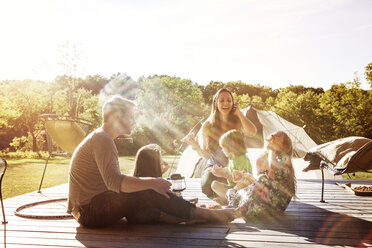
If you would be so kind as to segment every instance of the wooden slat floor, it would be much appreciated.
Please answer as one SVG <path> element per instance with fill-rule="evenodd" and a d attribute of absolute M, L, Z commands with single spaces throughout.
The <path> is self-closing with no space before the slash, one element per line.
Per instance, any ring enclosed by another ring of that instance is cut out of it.
<path fill-rule="evenodd" d="M 325 187 L 325 197 L 326 203 L 319 203 L 321 184 L 320 180 L 298 180 L 298 192 L 296 200 L 292 201 L 285 213 L 272 219 L 261 220 L 253 223 L 246 223 L 240 218 L 229 224 L 169 225 L 164 224 L 156 225 L 131 225 L 123 221 L 111 227 L 102 229 L 87 229 L 82 227 L 73 219 L 46 220 L 42 219 L 26 219 L 14 215 L 14 210 L 21 205 L 37 201 L 67 197 L 67 184 L 62 185 L 42 190 L 42 194 L 34 192 L 4 200 L 6 216 L 8 224 L 0 226 L 0 246 L 9 247 L 146 247 L 306 247 L 359 247 L 372 246 L 372 196 L 357 196 L 335 184 L 335 181 L 327 180 Z M 66 201 L 36 206 L 25 210 L 21 213 L 46 215 L 51 214 L 65 214 Z M 213 203 L 200 192 L 199 179 L 187 179 L 187 189 L 182 195 L 186 198 L 198 197 L 200 203 Z M 358 183 L 372 185 L 372 181 L 359 181 Z"/>

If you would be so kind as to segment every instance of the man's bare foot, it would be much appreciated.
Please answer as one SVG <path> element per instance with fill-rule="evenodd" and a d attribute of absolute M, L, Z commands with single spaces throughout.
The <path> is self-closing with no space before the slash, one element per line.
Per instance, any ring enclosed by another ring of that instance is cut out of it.
<path fill-rule="evenodd" d="M 227 208 L 225 209 L 210 210 L 214 212 L 212 212 L 212 218 L 211 222 L 226 223 L 228 223 L 232 221 L 237 218 L 237 210 L 235 209 L 231 209 Z"/>
<path fill-rule="evenodd" d="M 190 225 L 195 224 L 201 224 L 206 223 L 206 220 L 200 219 L 192 219 L 194 220 L 186 221 L 186 224 Z"/>
<path fill-rule="evenodd" d="M 222 209 L 206 209 L 197 207 L 194 211 L 194 219 L 201 219 L 207 221 L 205 222 L 210 222 L 227 223 L 233 221 L 237 216 L 237 210 L 232 208 Z"/>

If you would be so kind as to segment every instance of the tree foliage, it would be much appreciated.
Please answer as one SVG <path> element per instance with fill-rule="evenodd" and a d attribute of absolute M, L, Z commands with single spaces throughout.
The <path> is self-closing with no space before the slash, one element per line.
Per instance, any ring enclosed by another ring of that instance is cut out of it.
<path fill-rule="evenodd" d="M 203 96 L 200 88 L 189 80 L 181 79 L 177 77 L 163 76 L 154 76 L 147 79 L 139 84 L 139 89 L 136 100 L 138 104 L 139 116 L 138 123 L 141 128 L 142 139 L 141 143 L 150 143 L 154 141 L 162 145 L 163 148 L 169 152 L 173 151 L 180 144 L 176 141 L 181 139 L 191 127 L 201 120 L 207 113 L 207 108 L 203 101 Z"/>
<path fill-rule="evenodd" d="M 135 142 L 130 145 L 125 145 L 127 154 L 134 154 L 140 146 L 150 143 L 158 143 L 169 153 L 175 153 L 180 145 L 180 139 L 197 123 L 202 119 L 208 116 L 214 94 L 222 87 L 229 89 L 233 94 L 234 100 L 239 102 L 241 108 L 253 102 L 257 108 L 273 110 L 285 119 L 305 128 L 308 134 L 318 143 L 322 143 L 349 136 L 360 136 L 372 138 L 372 90 L 363 90 L 357 76 L 352 82 L 335 84 L 328 90 L 302 86 L 292 86 L 276 90 L 269 87 L 249 84 L 239 81 L 233 81 L 225 83 L 213 81 L 205 86 L 195 84 L 190 80 L 164 75 L 155 75 L 147 77 L 141 77 L 136 81 L 126 74 L 118 73 L 107 79 L 99 75 L 88 76 L 84 78 L 79 78 L 71 71 L 65 75 L 58 76 L 51 82 L 47 82 L 27 80 L 20 81 L 12 80 L 0 81 L 0 150 L 9 149 L 23 150 L 28 149 L 38 152 L 43 149 L 43 124 L 38 116 L 44 113 L 51 113 L 74 116 L 90 120 L 98 126 L 101 122 L 101 110 L 102 104 L 108 97 L 117 94 L 136 101 L 138 105 L 137 125 L 133 134 Z M 366 66 L 365 76 L 372 88 L 372 62 Z"/>

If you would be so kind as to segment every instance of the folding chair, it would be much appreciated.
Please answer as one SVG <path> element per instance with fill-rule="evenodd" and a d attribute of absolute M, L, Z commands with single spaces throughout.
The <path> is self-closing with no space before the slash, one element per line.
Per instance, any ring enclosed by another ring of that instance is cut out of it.
<path fill-rule="evenodd" d="M 3 178 L 7 167 L 7 163 L 5 159 L 0 158 L 0 198 L 2 210 L 3 218 L 2 224 L 6 224 L 8 223 L 5 218 L 5 214 L 3 202 L 2 193 L 2 189 L 1 187 Z"/>
<path fill-rule="evenodd" d="M 91 130 L 94 126 L 94 123 L 85 119 L 72 117 L 63 115 L 51 114 L 43 114 L 39 117 L 44 121 L 49 155 L 47 159 L 45 164 L 43 174 L 40 183 L 38 191 L 40 193 L 48 162 L 51 157 L 58 156 L 65 156 L 73 153 L 75 149 Z M 57 146 L 62 150 L 58 152 L 54 151 L 54 148 Z"/>
<path fill-rule="evenodd" d="M 320 169 L 322 173 L 322 181 L 321 202 L 324 202 L 324 174 L 323 170 L 326 169 L 335 175 L 340 175 L 348 173 L 363 172 L 372 173 L 372 140 L 364 137 L 351 136 L 346 138 L 336 140 L 316 146 L 309 150 L 303 159 L 309 162 L 308 166 L 302 171 L 306 171 Z"/>
<path fill-rule="evenodd" d="M 46 161 L 38 192 L 41 193 L 41 189 L 47 166 L 50 158 L 56 156 L 65 156 L 73 153 L 75 149 L 86 136 L 94 127 L 94 123 L 84 119 L 71 117 L 69 116 L 53 114 L 44 114 L 39 117 L 44 121 L 49 155 Z M 27 208 L 49 203 L 62 201 L 66 201 L 68 198 L 60 198 L 58 199 L 51 199 L 22 205 L 15 210 L 14 214 L 19 217 L 39 219 L 59 219 L 72 218 L 71 214 L 55 215 L 38 215 L 21 213 L 21 211 Z M 55 151 L 58 146 L 60 152 Z"/>

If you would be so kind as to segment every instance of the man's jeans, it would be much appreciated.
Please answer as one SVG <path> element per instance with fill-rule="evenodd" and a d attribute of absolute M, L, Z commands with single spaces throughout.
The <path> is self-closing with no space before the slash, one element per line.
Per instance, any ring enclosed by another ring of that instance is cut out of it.
<path fill-rule="evenodd" d="M 195 208 L 195 205 L 173 194 L 169 194 L 170 199 L 152 190 L 147 190 L 131 193 L 116 193 L 111 191 L 107 191 L 92 198 L 89 204 L 79 207 L 80 216 L 78 222 L 85 227 L 94 228 L 107 226 L 115 223 L 124 217 L 131 223 L 155 223 L 159 221 L 159 217 L 161 212 L 180 218 L 187 220 L 191 220 L 192 218 L 191 208 Z"/>

